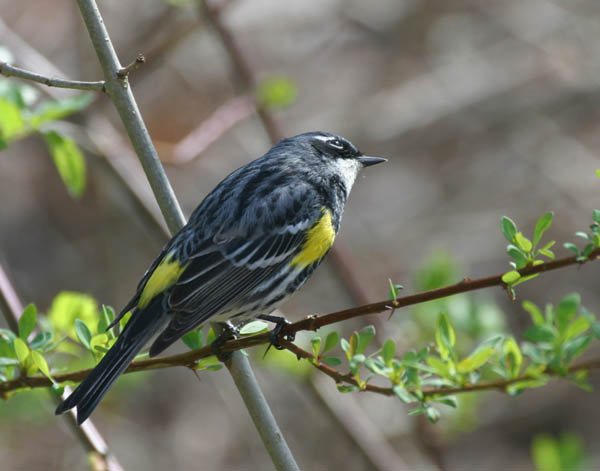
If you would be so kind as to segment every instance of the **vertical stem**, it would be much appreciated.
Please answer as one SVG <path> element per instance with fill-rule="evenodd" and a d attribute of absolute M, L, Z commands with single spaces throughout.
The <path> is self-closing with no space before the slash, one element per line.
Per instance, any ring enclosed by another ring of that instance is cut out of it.
<path fill-rule="evenodd" d="M 78 4 L 105 76 L 107 92 L 119 113 L 136 152 L 141 162 L 161 210 L 172 233 L 177 232 L 185 224 L 185 220 L 157 153 L 153 145 L 130 88 L 127 77 L 120 78 L 118 74 L 121 66 L 108 34 L 97 6 L 95 0 L 78 0 Z M 228 363 L 228 368 L 265 445 L 278 470 L 294 471 L 299 469 L 283 437 L 246 358 L 239 352 L 235 352 Z"/>

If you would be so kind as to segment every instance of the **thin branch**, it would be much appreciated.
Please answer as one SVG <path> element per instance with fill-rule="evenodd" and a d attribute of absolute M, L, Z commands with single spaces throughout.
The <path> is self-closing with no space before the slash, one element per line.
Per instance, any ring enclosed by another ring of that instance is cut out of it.
<path fill-rule="evenodd" d="M 136 59 L 126 66 L 121 68 L 117 72 L 117 76 L 122 79 L 126 78 L 132 71 L 137 69 L 141 65 L 145 63 L 146 61 L 145 57 L 141 53 L 137 55 Z"/>
<path fill-rule="evenodd" d="M 105 81 L 94 81 L 90 82 L 86 81 L 76 81 L 49 77 L 14 66 L 4 62 L 0 62 L 0 74 L 7 77 L 15 77 L 43 84 L 52 87 L 83 90 L 88 91 L 105 91 Z"/>
<path fill-rule="evenodd" d="M 509 386 L 520 382 L 539 379 L 541 375 L 532 375 L 524 374 L 512 379 L 485 381 L 473 384 L 469 383 L 459 387 L 422 388 L 425 399 L 430 399 L 439 396 L 444 396 L 470 392 L 492 390 L 504 391 Z M 315 363 L 311 362 L 317 369 L 333 379 L 337 383 L 351 384 L 358 387 L 359 385 L 351 373 L 343 374 L 321 362 Z M 299 358 L 314 360 L 313 354 L 282 338 L 281 345 L 293 353 Z M 567 369 L 567 374 L 583 370 L 596 369 L 600 369 L 600 358 L 583 362 L 573 365 Z M 384 395 L 391 396 L 395 395 L 393 388 L 383 387 L 367 383 L 361 390 L 373 392 Z M 549 369 L 542 373 L 547 376 L 558 377 L 565 375 Z"/>
<path fill-rule="evenodd" d="M 126 78 L 120 78 L 117 73 L 122 69 L 95 0 L 78 0 L 79 7 L 106 79 L 106 89 L 120 115 L 129 136 L 144 168 L 153 191 L 171 232 L 175 233 L 185 225 L 185 219 L 151 140 Z M 229 370 L 255 424 L 261 424 L 258 429 L 264 444 L 277 470 L 295 471 L 299 469 L 285 440 L 276 424 L 274 417 L 245 356 L 238 352 L 232 355 L 227 364 Z"/>
<path fill-rule="evenodd" d="M 77 426 L 76 419 L 74 413 L 70 413 L 63 416 L 65 421 L 73 431 L 87 452 L 94 455 L 94 458 L 102 464 L 104 469 L 112 471 L 122 471 L 122 467 L 114 455 L 111 454 L 105 441 L 90 419 L 81 427 Z M 23 311 L 23 306 L 14 288 L 2 266 L 0 264 L 0 308 L 12 331 L 18 333 L 18 321 Z M 70 388 L 66 387 L 60 399 L 58 395 L 52 393 L 52 398 L 56 405 L 70 394 Z"/>
<path fill-rule="evenodd" d="M 505 286 L 501 279 L 502 275 L 473 279 L 467 278 L 456 284 L 399 298 L 395 302 L 389 301 L 383 301 L 319 316 L 309 316 L 304 319 L 288 325 L 281 331 L 280 343 L 295 353 L 294 347 L 300 349 L 287 341 L 282 336 L 303 331 L 315 331 L 322 327 L 360 316 L 391 311 L 395 309 L 446 297 L 457 294 L 498 285 Z M 206 346 L 199 349 L 176 355 L 133 361 L 125 373 L 178 366 L 193 367 L 198 360 L 212 356 L 213 352 L 210 346 Z M 269 331 L 250 336 L 225 342 L 219 350 L 223 353 L 235 352 L 242 349 L 270 343 Z M 580 262 L 573 256 L 518 270 L 523 277 L 534 274 L 566 267 L 572 265 L 580 265 L 586 262 Z M 0 383 L 0 395 L 20 387 L 49 387 L 51 383 L 46 377 L 20 377 L 8 382 Z M 87 369 L 70 373 L 53 375 L 56 382 L 72 381 L 82 381 L 92 369 Z M 592 252 L 588 261 L 600 260 L 600 248 Z M 475 384 L 473 390 L 477 389 Z"/>

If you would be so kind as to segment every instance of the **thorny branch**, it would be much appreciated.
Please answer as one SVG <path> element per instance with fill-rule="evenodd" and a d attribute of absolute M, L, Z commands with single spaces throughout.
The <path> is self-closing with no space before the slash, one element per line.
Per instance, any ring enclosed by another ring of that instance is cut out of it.
<path fill-rule="evenodd" d="M 305 358 L 313 358 L 311 354 L 286 341 L 283 336 L 301 331 L 315 331 L 322 327 L 361 316 L 390 311 L 400 308 L 457 294 L 494 286 L 506 286 L 502 279 L 502 275 L 473 279 L 466 278 L 458 283 L 444 287 L 398 298 L 394 301 L 383 301 L 319 316 L 309 316 L 282 329 L 280 341 L 287 349 Z M 211 356 L 213 352 L 209 345 L 199 349 L 177 355 L 133 361 L 125 373 L 179 366 L 193 368 L 198 360 Z M 222 353 L 234 352 L 246 348 L 269 343 L 269 331 L 259 334 L 225 342 L 220 349 Z M 585 263 L 578 261 L 576 255 L 521 269 L 519 272 L 523 277 L 569 266 Z M 51 382 L 46 377 L 23 377 L 10 381 L 0 383 L 0 396 L 18 388 L 51 386 Z M 473 384 L 459 390 L 447 388 L 428 391 L 429 394 L 447 394 L 484 389 L 503 388 L 518 380 L 511 380 L 507 383 L 497 382 Z M 58 382 L 83 380 L 91 370 L 87 369 L 74 372 L 55 375 L 54 379 Z M 600 368 L 600 360 L 573 366 L 573 371 L 584 369 L 588 364 L 590 368 Z M 595 249 L 587 261 L 600 260 L 600 249 Z M 387 389 L 369 385 L 366 389 L 386 394 Z M 322 364 L 319 369 L 327 374 L 336 371 Z M 342 375 L 338 379 L 352 383 L 351 377 Z"/>

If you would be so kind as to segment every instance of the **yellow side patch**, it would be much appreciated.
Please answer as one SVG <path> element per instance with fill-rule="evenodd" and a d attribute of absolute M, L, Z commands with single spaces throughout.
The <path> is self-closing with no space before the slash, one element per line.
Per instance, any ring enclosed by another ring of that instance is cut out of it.
<path fill-rule="evenodd" d="M 291 265 L 307 266 L 321 259 L 333 245 L 335 237 L 335 231 L 332 222 L 332 216 L 329 210 L 325 209 L 322 216 L 318 221 L 307 233 L 307 239 L 303 245 L 300 253 L 292 260 Z"/>
<path fill-rule="evenodd" d="M 154 297 L 167 289 L 175 283 L 187 266 L 188 264 L 181 266 L 177 260 L 173 260 L 173 252 L 169 252 L 155 269 L 146 283 L 140 296 L 138 307 L 143 308 L 147 306 Z"/>

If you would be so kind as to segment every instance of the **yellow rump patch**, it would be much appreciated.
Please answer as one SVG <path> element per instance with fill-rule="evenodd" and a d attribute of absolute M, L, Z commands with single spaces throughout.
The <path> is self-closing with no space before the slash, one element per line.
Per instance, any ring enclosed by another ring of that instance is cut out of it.
<path fill-rule="evenodd" d="M 332 216 L 329 210 L 325 209 L 322 216 L 314 226 L 308 230 L 307 237 L 299 254 L 292 260 L 291 265 L 307 266 L 321 259 L 333 245 L 336 233 L 332 224 Z"/>
<path fill-rule="evenodd" d="M 177 260 L 173 260 L 174 253 L 170 251 L 155 269 L 146 283 L 140 296 L 138 307 L 143 308 L 147 306 L 154 297 L 167 289 L 175 283 L 187 266 L 188 264 L 181 266 Z"/>

